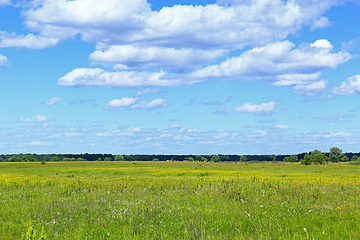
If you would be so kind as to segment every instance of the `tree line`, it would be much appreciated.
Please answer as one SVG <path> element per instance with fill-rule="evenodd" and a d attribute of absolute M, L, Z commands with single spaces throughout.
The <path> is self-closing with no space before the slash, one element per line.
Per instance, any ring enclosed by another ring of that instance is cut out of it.
<path fill-rule="evenodd" d="M 220 154 L 212 155 L 172 155 L 154 154 L 150 155 L 144 154 L 127 155 L 123 154 L 91 154 L 87 153 L 83 154 L 29 154 L 31 153 L 23 154 L 4 154 L 0 155 L 0 162 L 44 162 L 51 161 L 55 162 L 62 161 L 194 161 L 205 162 L 209 161 L 214 162 L 257 162 L 270 161 L 293 162 L 300 162 L 305 165 L 316 164 L 324 164 L 329 161 L 334 162 L 346 162 L 350 161 L 356 163 L 360 161 L 360 153 L 343 153 L 341 149 L 336 147 L 332 147 L 329 152 L 323 152 L 316 150 L 310 152 L 306 152 L 294 155 L 239 155 L 235 154 L 231 155 L 224 155 Z"/>

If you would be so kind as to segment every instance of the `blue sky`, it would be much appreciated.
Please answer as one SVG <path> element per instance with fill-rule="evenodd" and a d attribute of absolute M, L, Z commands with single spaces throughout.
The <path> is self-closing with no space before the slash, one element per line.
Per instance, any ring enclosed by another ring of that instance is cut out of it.
<path fill-rule="evenodd" d="M 105 0 L 45 0 L 23 1 L 0 0 L 0 153 L 71 153 L 156 154 L 294 154 L 318 149 L 325 152 L 335 145 L 347 152 L 359 152 L 360 134 L 360 59 L 360 1 L 316 0 L 309 1 L 249 0 L 187 1 Z"/>

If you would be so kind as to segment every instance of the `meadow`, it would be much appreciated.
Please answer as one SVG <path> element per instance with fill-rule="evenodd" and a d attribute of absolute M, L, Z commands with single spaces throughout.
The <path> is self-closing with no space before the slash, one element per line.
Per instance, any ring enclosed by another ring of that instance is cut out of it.
<path fill-rule="evenodd" d="M 43 239 L 360 239 L 360 166 L 346 163 L 331 163 L 324 165 L 303 166 L 298 163 L 268 162 L 260 163 L 165 162 L 47 162 L 43 165 L 38 162 L 28 163 L 0 163 L 0 239 L 20 239 L 30 233 L 39 239 L 43 228 Z"/>

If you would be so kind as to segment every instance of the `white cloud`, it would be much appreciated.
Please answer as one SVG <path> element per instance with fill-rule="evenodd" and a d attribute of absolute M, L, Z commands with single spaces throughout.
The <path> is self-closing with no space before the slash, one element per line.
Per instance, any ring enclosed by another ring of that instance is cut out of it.
<path fill-rule="evenodd" d="M 137 92 L 136 97 L 138 97 L 148 94 L 157 94 L 162 92 L 161 90 L 157 89 L 153 89 L 153 90 L 149 88 L 147 88 L 142 91 Z"/>
<path fill-rule="evenodd" d="M 279 102 L 272 101 L 268 103 L 263 103 L 258 105 L 250 103 L 245 103 L 244 105 L 234 108 L 234 112 L 245 112 L 249 113 L 268 112 L 273 112 L 275 107 L 275 106 L 279 104 Z"/>
<path fill-rule="evenodd" d="M 290 127 L 286 125 L 284 125 L 279 124 L 274 127 L 275 128 L 284 130 L 285 129 L 289 129 Z"/>
<path fill-rule="evenodd" d="M 34 123 L 47 122 L 52 120 L 44 116 L 36 116 L 32 118 L 22 118 L 18 121 L 21 122 L 29 122 Z"/>
<path fill-rule="evenodd" d="M 313 136 L 316 138 L 322 137 L 325 138 L 343 137 L 351 137 L 352 135 L 351 133 L 347 133 L 341 132 L 336 133 L 332 132 L 328 133 L 320 133 L 322 132 L 319 133 Z"/>
<path fill-rule="evenodd" d="M 249 113 L 259 114 L 264 113 L 270 113 L 274 111 L 276 105 L 280 104 L 280 103 L 275 101 L 271 101 L 271 102 L 259 104 L 246 103 L 233 109 L 229 109 L 223 110 L 218 109 L 214 112 L 217 114 L 226 115 L 230 113 L 236 112 Z"/>
<path fill-rule="evenodd" d="M 311 27 L 311 31 L 314 31 L 321 28 L 325 28 L 330 26 L 333 24 L 325 17 L 323 16 L 321 17 L 317 20 L 315 21 Z"/>
<path fill-rule="evenodd" d="M 342 84 L 338 87 L 334 87 L 332 91 L 334 93 L 332 94 L 341 95 L 349 95 L 360 94 L 360 75 L 356 75 L 349 78 L 348 77 L 348 82 L 342 82 Z"/>
<path fill-rule="evenodd" d="M 298 85 L 294 86 L 295 92 L 298 94 L 310 96 L 313 96 L 326 89 L 326 86 L 328 82 L 324 80 L 322 80 L 308 84 Z"/>
<path fill-rule="evenodd" d="M 90 54 L 89 58 L 92 62 L 92 64 L 114 64 L 114 70 L 127 70 L 150 69 L 154 68 L 161 69 L 179 70 L 180 69 L 190 69 L 200 65 L 209 63 L 224 53 L 224 50 L 219 50 L 207 51 L 199 49 L 182 48 L 178 49 L 163 47 L 136 47 L 132 45 L 114 45 L 103 51 L 99 49 Z"/>
<path fill-rule="evenodd" d="M 0 70 L 2 67 L 6 67 L 8 62 L 8 58 L 5 56 L 0 54 Z"/>
<path fill-rule="evenodd" d="M 304 82 L 308 84 L 308 80 L 314 80 L 320 75 L 320 71 L 328 69 L 335 69 L 338 65 L 350 60 L 353 56 L 345 52 L 331 53 L 332 46 L 326 39 L 321 39 L 310 45 L 306 44 L 302 44 L 299 48 L 293 50 L 294 44 L 288 41 L 278 42 L 269 44 L 264 47 L 257 47 L 245 52 L 239 56 L 230 58 L 223 62 L 217 65 L 212 65 L 196 71 L 190 75 L 195 78 L 209 78 L 213 77 L 228 78 L 236 78 L 240 77 L 244 78 L 253 77 L 260 79 L 270 80 L 275 81 L 275 85 L 286 85 L 286 78 L 292 83 L 300 84 Z"/>
<path fill-rule="evenodd" d="M 213 105 L 211 106 L 220 105 L 224 105 L 226 103 L 230 102 L 230 101 L 232 97 L 229 97 L 225 98 L 225 99 L 221 101 L 217 101 L 203 100 L 199 102 L 203 104 L 206 105 Z"/>
<path fill-rule="evenodd" d="M 68 38 L 80 33 L 86 41 L 96 42 L 100 45 L 125 45 L 131 43 L 142 43 L 179 49 L 184 48 L 191 48 L 200 46 L 204 49 L 225 48 L 229 49 L 242 48 L 247 45 L 258 44 L 262 45 L 274 41 L 284 39 L 288 34 L 292 34 L 301 29 L 305 25 L 324 25 L 324 20 L 321 15 L 335 3 L 331 1 L 287 1 L 261 0 L 248 2 L 240 1 L 233 5 L 223 6 L 212 4 L 204 6 L 186 6 L 176 5 L 172 7 L 165 7 L 158 11 L 151 11 L 149 4 L 146 0 L 123 1 L 119 0 L 94 0 L 60 1 L 44 0 L 35 7 L 25 10 L 23 14 L 26 18 L 26 26 L 35 31 L 40 31 L 43 36 L 47 36 Z"/>
<path fill-rule="evenodd" d="M 333 47 L 332 45 L 328 40 L 324 39 L 318 39 L 320 40 L 316 40 L 314 43 L 310 44 L 311 47 L 322 48 L 328 49 L 332 49 Z"/>
<path fill-rule="evenodd" d="M 0 31 L 0 48 L 11 47 L 23 47 L 33 49 L 41 49 L 51 47 L 57 45 L 59 42 L 59 40 L 51 37 L 48 37 L 36 36 L 32 34 L 27 34 L 26 36 L 22 35 L 18 35 L 15 33 L 9 33 L 2 31 Z"/>
<path fill-rule="evenodd" d="M 150 109 L 161 108 L 166 107 L 170 105 L 166 100 L 162 99 L 155 99 L 154 101 L 148 102 L 144 101 L 144 102 L 137 103 L 131 106 L 132 109 L 145 109 L 149 108 Z"/>
<path fill-rule="evenodd" d="M 43 103 L 49 106 L 51 106 L 61 102 L 65 100 L 62 98 L 56 98 L 54 97 L 52 98 L 42 102 Z"/>
<path fill-rule="evenodd" d="M 167 107 L 170 103 L 163 99 L 156 99 L 150 102 L 145 101 L 141 102 L 138 101 L 140 100 L 136 97 L 133 98 L 125 97 L 121 99 L 116 99 L 109 101 L 109 102 L 106 109 L 109 110 L 115 110 L 136 109 L 151 109 Z"/>
<path fill-rule="evenodd" d="M 49 143 L 38 141 L 33 141 L 31 142 L 27 145 L 34 146 L 52 146 L 53 144 L 54 143 Z"/>
<path fill-rule="evenodd" d="M 138 101 L 138 98 L 135 98 L 125 97 L 121 99 L 117 99 L 111 100 L 108 104 L 109 107 L 120 108 L 122 108 L 132 105 Z"/>
<path fill-rule="evenodd" d="M 12 1 L 10 0 L 0 0 L 0 6 L 12 5 Z"/>
<path fill-rule="evenodd" d="M 181 125 L 177 124 L 175 124 L 171 126 L 168 128 L 175 129 L 180 129 L 181 127 Z"/>
<path fill-rule="evenodd" d="M 163 71 L 157 72 L 135 72 L 131 71 L 111 72 L 107 72 L 101 69 L 97 68 L 78 68 L 68 73 L 63 77 L 59 78 L 58 83 L 60 86 L 83 87 L 94 87 L 98 86 L 115 87 L 140 87 L 163 86 L 176 86 L 193 84 L 201 81 L 196 80 L 176 78 L 176 76 L 171 76 Z"/>

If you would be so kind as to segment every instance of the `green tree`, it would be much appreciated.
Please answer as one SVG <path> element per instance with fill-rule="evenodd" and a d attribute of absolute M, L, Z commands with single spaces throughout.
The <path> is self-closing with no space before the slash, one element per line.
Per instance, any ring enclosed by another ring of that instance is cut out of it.
<path fill-rule="evenodd" d="M 159 159 L 157 158 L 153 158 L 152 161 L 159 161 Z"/>
<path fill-rule="evenodd" d="M 239 161 L 242 162 L 246 162 L 247 161 L 247 157 L 245 155 L 241 155 L 243 156 L 240 156 Z"/>
<path fill-rule="evenodd" d="M 55 156 L 53 157 L 52 157 L 51 161 L 56 161 L 54 162 L 59 161 L 60 161 L 59 157 Z"/>
<path fill-rule="evenodd" d="M 301 164 L 304 165 L 311 165 L 312 163 L 312 159 L 310 155 L 308 154 L 307 153 L 301 161 Z"/>
<path fill-rule="evenodd" d="M 185 160 L 188 161 L 193 162 L 194 160 L 194 158 L 192 157 L 185 157 Z"/>
<path fill-rule="evenodd" d="M 102 158 L 99 157 L 97 160 L 98 161 L 103 161 Z"/>
<path fill-rule="evenodd" d="M 348 162 L 349 160 L 349 158 L 345 155 L 344 154 L 341 158 L 341 161 L 344 162 Z"/>
<path fill-rule="evenodd" d="M 107 157 L 103 160 L 106 161 L 113 161 L 113 159 L 109 157 Z"/>
<path fill-rule="evenodd" d="M 148 155 L 142 155 L 140 159 L 142 161 L 149 161 L 149 159 Z"/>
<path fill-rule="evenodd" d="M 37 160 L 35 159 L 33 154 L 26 154 L 22 156 L 22 161 L 27 162 L 34 162 Z"/>
<path fill-rule="evenodd" d="M 216 155 L 213 155 L 211 159 L 212 162 L 219 162 L 220 160 L 220 156 Z"/>
<path fill-rule="evenodd" d="M 209 160 L 207 158 L 202 156 L 201 159 L 201 161 L 206 162 Z"/>
<path fill-rule="evenodd" d="M 197 159 L 195 160 L 200 162 L 203 161 L 202 156 L 200 155 L 196 155 L 195 159 Z"/>
<path fill-rule="evenodd" d="M 358 161 L 359 157 L 357 155 L 353 155 L 351 159 L 351 161 Z"/>
<path fill-rule="evenodd" d="M 298 157 L 296 155 L 292 155 L 288 157 L 286 157 L 282 160 L 285 162 L 298 162 Z"/>
<path fill-rule="evenodd" d="M 313 162 L 316 164 L 321 164 L 321 165 L 325 164 L 328 159 L 328 158 L 324 153 L 320 152 L 319 152 L 315 154 L 313 158 Z"/>
<path fill-rule="evenodd" d="M 123 156 L 119 154 L 115 156 L 114 159 L 116 161 L 124 161 L 125 160 Z"/>
<path fill-rule="evenodd" d="M 10 161 L 13 162 L 21 162 L 21 158 L 18 156 L 14 156 L 12 157 L 11 157 Z"/>
<path fill-rule="evenodd" d="M 342 160 L 342 157 L 345 155 L 343 154 L 341 149 L 336 147 L 332 147 L 331 149 L 330 147 L 329 160 L 332 162 L 336 163 Z"/>

